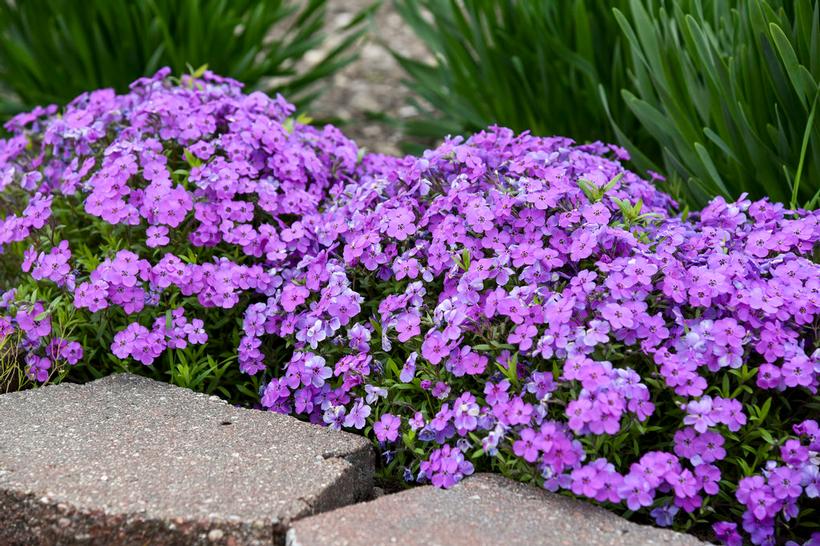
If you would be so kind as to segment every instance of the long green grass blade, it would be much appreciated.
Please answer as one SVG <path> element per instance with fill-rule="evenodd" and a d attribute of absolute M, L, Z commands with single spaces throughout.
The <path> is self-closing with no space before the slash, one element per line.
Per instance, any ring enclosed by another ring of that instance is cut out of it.
<path fill-rule="evenodd" d="M 820 97 L 820 91 L 815 96 L 809 116 L 807 120 L 801 147 L 800 157 L 792 186 L 791 208 L 796 209 L 798 204 L 797 201 L 806 154 L 814 122 L 818 101 Z"/>

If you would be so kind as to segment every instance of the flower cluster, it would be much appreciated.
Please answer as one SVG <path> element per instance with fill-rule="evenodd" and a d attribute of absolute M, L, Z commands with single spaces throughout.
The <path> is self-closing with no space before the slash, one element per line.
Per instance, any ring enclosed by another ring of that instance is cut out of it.
<path fill-rule="evenodd" d="M 562 137 L 542 138 L 494 127 L 467 139 L 453 138 L 419 157 L 395 158 L 362 153 L 334 127 L 312 128 L 289 117 L 294 110 L 283 99 L 242 93 L 238 84 L 210 74 L 176 83 L 162 73 L 136 82 L 126 96 L 100 90 L 77 98 L 61 117 L 46 109 L 16 117 L 8 126 L 13 136 L 0 144 L 0 187 L 19 208 L 0 221 L 0 247 L 17 253 L 34 279 L 69 294 L 74 308 L 117 324 L 109 349 L 117 357 L 152 364 L 163 351 L 235 337 L 239 369 L 261 380 L 262 407 L 373 436 L 389 474 L 448 488 L 478 467 L 491 468 L 608 505 L 646 515 L 662 526 L 710 521 L 714 535 L 728 544 L 810 541 L 806 506 L 818 497 L 818 432 L 809 412 L 818 405 L 820 354 L 818 347 L 820 268 L 813 258 L 820 235 L 820 215 L 761 201 L 714 199 L 706 208 L 683 219 L 668 196 L 620 164 L 624 150 L 598 143 L 579 145 Z M 221 310 L 236 321 L 206 321 L 208 308 Z M 116 241 L 88 241 L 89 226 Z"/>
<path fill-rule="evenodd" d="M 124 359 L 131 357 L 145 365 L 150 365 L 167 349 L 185 349 L 189 344 L 194 345 L 206 343 L 208 338 L 203 326 L 203 321 L 198 319 L 188 322 L 181 307 L 171 312 L 169 311 L 166 316 L 157 318 L 151 331 L 137 322 L 132 323 L 114 336 L 114 341 L 111 347 L 111 352 L 119 358 Z"/>
<path fill-rule="evenodd" d="M 21 360 L 25 363 L 27 377 L 31 380 L 42 383 L 63 371 L 66 366 L 74 366 L 82 360 L 84 351 L 79 342 L 63 338 L 63 329 L 52 324 L 50 313 L 46 309 L 43 301 L 25 302 L 15 302 L 16 291 L 12 290 L 0 293 L 0 313 L 9 312 L 6 316 L 0 315 L 0 371 L 4 377 Z"/>

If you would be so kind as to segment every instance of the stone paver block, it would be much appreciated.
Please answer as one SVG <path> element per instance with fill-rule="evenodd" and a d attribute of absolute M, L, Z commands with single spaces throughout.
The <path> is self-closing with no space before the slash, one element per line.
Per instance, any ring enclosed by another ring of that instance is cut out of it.
<path fill-rule="evenodd" d="M 599 507 L 510 480 L 498 475 L 480 474 L 463 481 L 450 490 L 442 490 L 430 486 L 420 487 L 297 521 L 287 535 L 287 546 L 367 546 L 386 545 L 419 546 L 541 545 L 546 546 L 642 546 L 647 545 L 693 546 L 706 544 L 693 537 L 653 527 L 637 525 Z"/>
<path fill-rule="evenodd" d="M 370 443 L 360 437 L 304 423 L 285 415 L 235 408 L 219 399 L 124 373 L 81 386 L 66 384 L 0 396 L 0 544 L 227 544 L 282 544 L 291 521 L 370 498 L 373 487 L 373 455 Z"/>

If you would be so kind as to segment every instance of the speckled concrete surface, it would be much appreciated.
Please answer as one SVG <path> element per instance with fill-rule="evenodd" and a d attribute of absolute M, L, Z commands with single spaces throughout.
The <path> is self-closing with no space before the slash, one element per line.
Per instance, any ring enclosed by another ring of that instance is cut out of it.
<path fill-rule="evenodd" d="M 0 544 L 282 544 L 287 526 L 296 519 L 366 499 L 372 495 L 373 456 L 370 444 L 363 438 L 307 424 L 283 415 L 235 408 L 221 400 L 135 376 L 118 374 L 83 386 L 67 384 L 0 396 Z"/>
<path fill-rule="evenodd" d="M 427 486 L 381 497 L 373 501 L 347 507 L 295 522 L 287 537 L 287 546 L 367 546 L 390 545 L 415 546 L 480 546 L 484 545 L 525 546 L 650 546 L 654 545 L 693 546 L 706 544 L 693 537 L 652 527 L 636 525 L 598 507 L 509 480 L 498 475 L 480 474 L 463 481 L 448 491 Z"/>

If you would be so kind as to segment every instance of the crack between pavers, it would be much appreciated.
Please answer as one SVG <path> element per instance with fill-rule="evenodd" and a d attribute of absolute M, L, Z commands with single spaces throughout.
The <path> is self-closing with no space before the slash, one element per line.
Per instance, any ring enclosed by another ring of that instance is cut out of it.
<path fill-rule="evenodd" d="M 339 484 L 343 485 L 345 481 L 351 479 L 357 481 L 361 478 L 361 470 L 357 464 L 363 457 L 367 457 L 368 453 L 362 453 L 362 449 L 341 453 L 334 451 L 327 451 L 320 456 L 326 461 L 338 460 L 343 464 L 344 469 L 331 486 L 326 489 L 322 494 L 310 497 L 303 496 L 296 499 L 293 503 L 301 503 L 304 508 L 296 510 L 294 515 L 283 521 L 278 520 L 272 524 L 272 545 L 277 546 L 299 546 L 298 541 L 295 536 L 294 523 L 304 518 L 323 513 L 330 512 L 349 506 L 369 501 L 373 498 L 374 490 L 371 472 L 369 489 L 363 494 L 356 494 L 352 500 L 343 504 L 338 504 L 333 503 L 325 508 L 317 510 L 317 506 L 321 507 L 322 502 L 336 496 L 328 493 Z"/>
<path fill-rule="evenodd" d="M 285 546 L 301 546 L 296 536 L 296 532 L 294 528 L 290 528 L 287 532 L 285 538 Z"/>
<path fill-rule="evenodd" d="M 277 520 L 271 524 L 271 544 L 274 546 L 284 546 L 286 543 L 286 538 L 288 533 L 292 528 L 293 523 L 303 518 L 313 515 L 313 505 L 302 496 L 294 501 L 295 504 L 301 503 L 304 507 L 296 511 L 296 514 L 285 521 Z"/>

